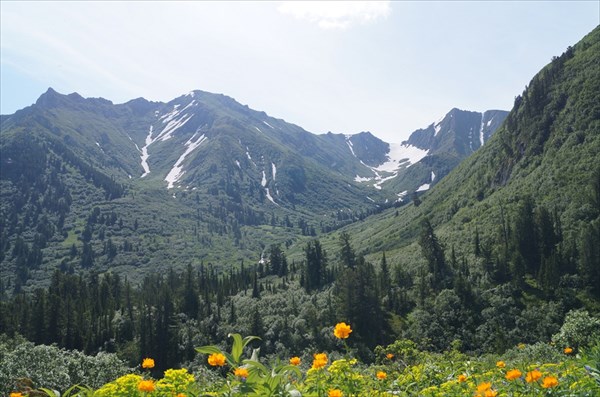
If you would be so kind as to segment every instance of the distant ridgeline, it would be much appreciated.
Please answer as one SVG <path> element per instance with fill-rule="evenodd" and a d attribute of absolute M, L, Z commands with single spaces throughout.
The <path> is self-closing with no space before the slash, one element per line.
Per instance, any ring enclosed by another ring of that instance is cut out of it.
<path fill-rule="evenodd" d="M 261 336 L 263 354 L 287 355 L 336 349 L 336 341 L 322 330 L 340 320 L 352 325 L 352 348 L 367 362 L 374 346 L 402 338 L 412 339 L 421 349 L 446 350 L 451 345 L 470 352 L 500 352 L 521 342 L 546 341 L 559 330 L 567 311 L 583 308 L 597 316 L 600 298 L 600 36 L 599 27 L 544 67 L 517 98 L 510 113 L 494 110 L 479 113 L 453 109 L 439 121 L 417 131 L 401 144 L 387 144 L 369 133 L 316 135 L 240 104 L 226 96 L 194 91 L 165 104 L 138 99 L 117 106 L 103 99 L 85 99 L 77 94 L 61 95 L 50 89 L 33 105 L 1 119 L 0 210 L 0 331 L 11 336 L 18 332 L 34 342 L 93 351 L 116 351 L 133 365 L 149 355 L 157 359 L 157 370 L 176 366 L 194 357 L 194 347 L 219 342 L 230 332 Z"/>

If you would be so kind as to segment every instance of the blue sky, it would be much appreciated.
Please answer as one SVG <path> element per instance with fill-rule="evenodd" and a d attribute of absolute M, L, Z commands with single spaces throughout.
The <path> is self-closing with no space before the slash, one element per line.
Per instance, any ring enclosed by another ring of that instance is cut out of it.
<path fill-rule="evenodd" d="M 86 97 L 101 97 L 120 103 L 139 97 L 165 102 L 194 89 L 226 94 L 255 109 L 299 125 L 314 133 L 355 133 L 367 130 L 389 142 L 401 142 L 413 131 L 437 120 L 453 107 L 469 110 L 510 109 L 515 96 L 521 93 L 534 74 L 569 45 L 573 45 L 600 23 L 600 1 L 571 1 L 359 2 L 100 2 L 34 2 L 0 1 L 1 81 L 1 114 L 9 114 L 33 103 L 49 86 L 64 94 L 77 92 Z"/>

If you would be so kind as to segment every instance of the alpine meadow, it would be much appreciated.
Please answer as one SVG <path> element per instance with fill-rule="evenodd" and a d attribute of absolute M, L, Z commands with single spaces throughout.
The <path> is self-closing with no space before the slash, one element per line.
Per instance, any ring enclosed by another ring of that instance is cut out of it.
<path fill-rule="evenodd" d="M 593 31 L 552 58 L 515 97 L 512 109 L 475 111 L 452 108 L 438 120 L 415 131 L 402 143 L 388 143 L 367 131 L 356 134 L 317 134 L 242 104 L 229 96 L 195 90 L 164 103 L 137 98 L 123 103 L 48 90 L 32 105 L 0 118 L 0 394 L 4 396 L 220 396 L 330 396 L 600 396 L 600 26 Z"/>

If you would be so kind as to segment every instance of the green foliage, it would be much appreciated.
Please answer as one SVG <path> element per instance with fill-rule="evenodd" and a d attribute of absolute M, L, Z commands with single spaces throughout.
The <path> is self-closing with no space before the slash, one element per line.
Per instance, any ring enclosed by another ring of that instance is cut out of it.
<path fill-rule="evenodd" d="M 568 312 L 558 333 L 552 336 L 552 341 L 559 346 L 578 348 L 585 348 L 597 344 L 600 337 L 600 319 L 590 316 L 588 312 L 584 310 L 576 310 Z"/>
<path fill-rule="evenodd" d="M 0 343 L 0 393 L 6 395 L 18 387 L 19 380 L 25 380 L 33 386 L 43 386 L 54 390 L 65 391 L 65 395 L 74 392 L 66 390 L 72 385 L 86 385 L 93 388 L 97 388 L 114 378 L 126 373 L 130 370 L 116 355 L 108 353 L 99 353 L 95 356 L 89 356 L 77 351 L 61 349 L 54 346 L 38 345 L 18 339 L 12 340 L 3 339 Z"/>

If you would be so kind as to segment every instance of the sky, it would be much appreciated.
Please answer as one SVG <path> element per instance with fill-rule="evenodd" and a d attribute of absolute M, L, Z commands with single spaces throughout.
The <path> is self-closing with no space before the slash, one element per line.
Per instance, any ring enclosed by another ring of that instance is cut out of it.
<path fill-rule="evenodd" d="M 368 131 L 388 142 L 401 143 L 416 129 L 426 127 L 454 108 L 476 111 L 511 108 L 515 98 L 541 68 L 600 24 L 600 1 L 361 1 L 312 2 L 108 1 L 83 2 L 71 1 L 1 1 L 0 6 L 0 108 L 0 114 L 10 114 L 33 103 L 49 86 L 64 94 L 76 92 L 85 97 L 102 97 L 119 104 L 138 97 L 166 102 L 196 89 L 229 95 L 239 102 L 317 134 L 330 132 L 350 134 Z"/>

